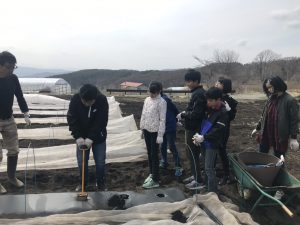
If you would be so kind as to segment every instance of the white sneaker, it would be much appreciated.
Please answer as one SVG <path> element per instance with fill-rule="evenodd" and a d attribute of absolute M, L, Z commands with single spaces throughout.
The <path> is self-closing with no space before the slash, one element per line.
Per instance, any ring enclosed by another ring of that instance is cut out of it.
<path fill-rule="evenodd" d="M 153 175 L 152 174 L 148 174 L 150 175 L 145 179 L 143 184 L 145 184 L 149 182 L 150 180 L 151 178 L 152 180 Z"/>
<path fill-rule="evenodd" d="M 185 187 L 191 190 L 198 190 L 203 188 L 206 186 L 202 183 L 199 183 L 194 180 L 193 181 L 185 185 Z"/>
<path fill-rule="evenodd" d="M 7 192 L 7 191 L 0 183 L 0 194 L 6 194 Z"/>
<path fill-rule="evenodd" d="M 24 186 L 24 183 L 15 177 L 16 178 L 10 179 L 7 180 L 13 185 L 18 188 L 20 188 Z"/>
<path fill-rule="evenodd" d="M 277 190 L 274 196 L 275 199 L 279 200 L 283 199 L 281 198 L 286 194 L 281 190 Z"/>

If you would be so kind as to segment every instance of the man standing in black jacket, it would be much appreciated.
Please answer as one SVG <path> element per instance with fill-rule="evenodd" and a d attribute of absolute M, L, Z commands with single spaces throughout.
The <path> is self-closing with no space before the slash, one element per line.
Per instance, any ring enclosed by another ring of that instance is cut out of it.
<path fill-rule="evenodd" d="M 0 53 L 0 130 L 3 140 L 4 147 L 7 149 L 7 171 L 8 179 L 10 183 L 17 187 L 22 187 L 24 186 L 23 182 L 17 179 L 15 175 L 18 159 L 19 149 L 17 127 L 13 116 L 13 112 L 12 108 L 14 99 L 14 96 L 16 96 L 19 106 L 24 116 L 26 124 L 30 126 L 30 120 L 29 116 L 28 107 L 23 95 L 18 78 L 13 72 L 16 67 L 16 59 L 14 55 L 9 52 L 5 51 Z M 0 194 L 3 194 L 7 192 L 5 188 L 0 184 Z M 0 146 L 0 163 L 2 160 L 2 146 Z"/>
<path fill-rule="evenodd" d="M 105 179 L 105 170 L 106 148 L 106 143 L 107 131 L 106 129 L 108 121 L 108 104 L 107 99 L 94 85 L 86 84 L 80 88 L 80 92 L 72 97 L 67 115 L 67 119 L 72 136 L 75 138 L 77 146 L 77 158 L 80 175 L 81 177 L 82 161 L 82 149 L 86 147 L 89 150 L 85 150 L 84 176 L 85 186 L 88 184 L 88 164 L 90 149 L 92 148 L 96 169 L 96 185 L 99 190 L 106 190 Z M 76 191 L 81 191 L 81 185 L 77 185 Z"/>
<path fill-rule="evenodd" d="M 190 160 L 191 170 L 193 176 L 185 180 L 188 184 L 186 186 L 188 189 L 195 190 L 202 188 L 203 181 L 201 177 L 200 164 L 200 148 L 194 145 L 192 137 L 193 138 L 194 134 L 198 132 L 205 113 L 206 106 L 206 102 L 205 91 L 200 84 L 201 76 L 200 72 L 192 69 L 190 69 L 185 75 L 185 79 L 186 85 L 191 91 L 191 98 L 185 111 L 182 112 L 177 115 L 177 120 L 184 120 L 186 145 L 188 155 Z"/>

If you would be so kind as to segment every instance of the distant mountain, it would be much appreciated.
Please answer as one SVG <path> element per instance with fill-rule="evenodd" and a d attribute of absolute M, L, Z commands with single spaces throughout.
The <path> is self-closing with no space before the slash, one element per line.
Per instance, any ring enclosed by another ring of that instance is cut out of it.
<path fill-rule="evenodd" d="M 38 77 L 46 77 L 58 74 L 70 73 L 71 71 L 64 70 L 60 69 L 44 69 L 28 67 L 19 67 L 13 72 L 19 77 L 37 78 Z"/>
<path fill-rule="evenodd" d="M 71 86 L 72 90 L 78 90 L 83 84 L 88 83 L 94 84 L 103 90 L 109 88 L 120 88 L 120 84 L 126 81 L 143 83 L 147 86 L 152 80 L 161 81 L 165 88 L 172 86 L 183 86 L 184 82 L 184 75 L 187 69 L 181 69 L 169 71 L 151 70 L 144 71 L 128 70 L 117 70 L 95 69 L 89 69 L 87 70 L 82 70 L 65 74 L 50 76 L 52 77 L 65 79 Z"/>

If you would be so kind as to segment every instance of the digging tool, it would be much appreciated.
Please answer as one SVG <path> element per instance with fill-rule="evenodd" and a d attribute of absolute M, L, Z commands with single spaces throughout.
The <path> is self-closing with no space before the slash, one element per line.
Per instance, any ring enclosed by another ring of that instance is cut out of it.
<path fill-rule="evenodd" d="M 82 152 L 82 185 L 81 192 L 77 194 L 77 200 L 80 201 L 87 201 L 88 199 L 88 193 L 83 189 L 85 189 L 84 180 L 84 171 L 85 155 L 85 151 L 88 150 L 87 146 L 85 145 L 79 147 Z"/>

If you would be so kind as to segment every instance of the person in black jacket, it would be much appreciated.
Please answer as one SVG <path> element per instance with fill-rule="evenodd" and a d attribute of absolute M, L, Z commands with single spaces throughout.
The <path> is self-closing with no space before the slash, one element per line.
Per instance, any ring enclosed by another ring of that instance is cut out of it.
<path fill-rule="evenodd" d="M 67 115 L 68 125 L 72 135 L 76 141 L 77 147 L 76 151 L 79 170 L 81 177 L 82 159 L 82 148 L 88 148 L 85 152 L 85 173 L 84 175 L 85 187 L 88 183 L 88 163 L 90 151 L 92 147 L 96 170 L 96 185 L 99 190 L 106 190 L 105 179 L 105 170 L 106 148 L 106 143 L 107 131 L 106 129 L 108 121 L 108 110 L 109 108 L 106 96 L 104 96 L 94 85 L 86 84 L 80 88 L 80 92 L 72 97 Z M 82 185 L 78 185 L 75 191 L 80 191 Z"/>
<path fill-rule="evenodd" d="M 219 154 L 222 162 L 224 175 L 223 173 L 223 178 L 220 180 L 219 185 L 223 185 L 230 181 L 229 178 L 229 162 L 227 154 L 227 144 L 230 134 L 230 122 L 234 120 L 236 115 L 238 102 L 229 95 L 229 93 L 235 93 L 232 89 L 232 83 L 230 79 L 223 78 L 219 78 L 215 85 L 215 87 L 216 87 L 222 90 L 223 94 L 222 95 L 222 101 L 225 106 L 229 118 L 228 123 L 226 127 L 223 145 L 219 148 Z"/>
<path fill-rule="evenodd" d="M 201 72 L 191 69 L 185 74 L 185 79 L 186 85 L 191 91 L 191 98 L 185 111 L 182 112 L 177 115 L 177 119 L 180 121 L 183 120 L 185 128 L 185 139 L 187 151 L 189 158 L 191 167 L 191 171 L 193 176 L 183 180 L 187 183 L 186 186 L 188 189 L 195 190 L 200 189 L 203 185 L 203 180 L 200 173 L 200 149 L 193 144 L 192 136 L 199 130 L 204 114 L 206 108 L 206 104 L 205 91 L 200 84 L 201 78 Z"/>
<path fill-rule="evenodd" d="M 14 96 L 16 96 L 18 104 L 21 110 L 24 115 L 26 125 L 30 125 L 29 110 L 26 102 L 24 98 L 18 78 L 13 72 L 16 67 L 16 57 L 9 52 L 5 51 L 0 53 L 0 130 L 3 140 L 4 147 L 7 149 L 7 169 L 8 181 L 12 184 L 17 187 L 22 187 L 24 186 L 23 182 L 17 179 L 15 175 L 18 160 L 19 148 L 17 128 L 13 115 L 13 106 Z M 0 184 L 0 193 L 3 194 L 7 192 L 5 188 Z M 0 163 L 2 160 L 2 146 L 0 146 Z"/>
<path fill-rule="evenodd" d="M 220 148 L 224 143 L 224 139 L 225 135 L 226 127 L 228 123 L 228 114 L 224 105 L 222 102 L 222 92 L 219 88 L 213 87 L 206 92 L 207 104 L 207 108 L 204 119 L 202 122 L 199 134 L 197 133 L 193 136 L 194 144 L 197 145 L 201 145 L 202 151 L 204 154 L 205 167 L 205 171 L 207 178 L 206 180 L 207 184 L 207 190 L 210 192 L 217 192 L 217 183 L 215 169 L 215 160 L 218 152 Z"/>

